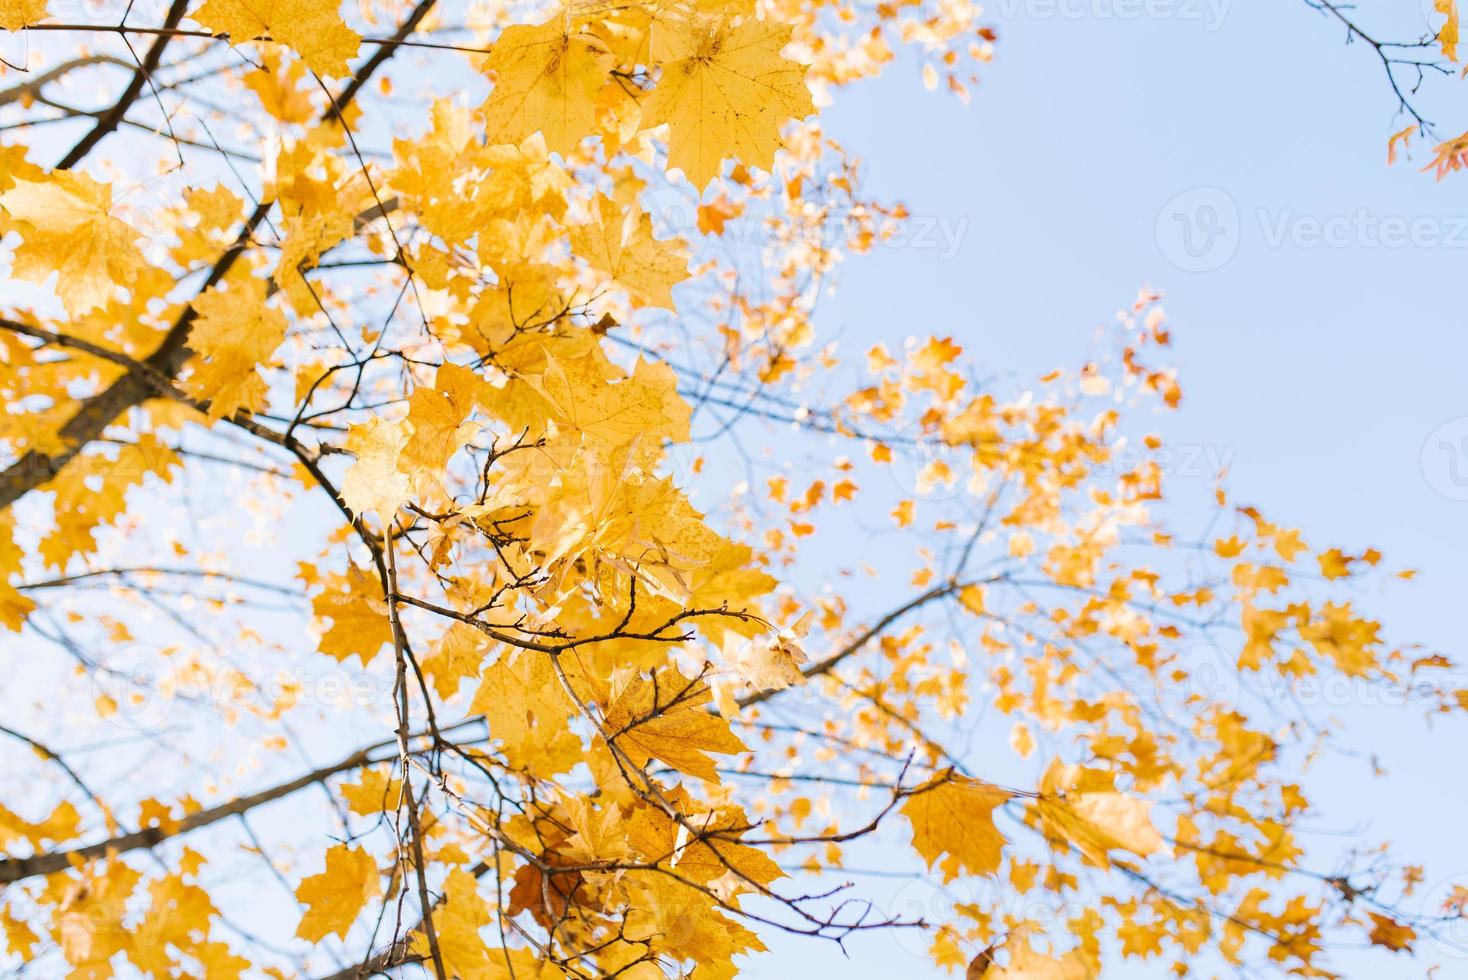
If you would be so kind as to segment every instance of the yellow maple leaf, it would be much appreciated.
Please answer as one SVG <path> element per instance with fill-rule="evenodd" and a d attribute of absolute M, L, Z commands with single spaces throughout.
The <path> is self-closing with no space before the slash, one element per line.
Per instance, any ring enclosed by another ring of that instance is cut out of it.
<path fill-rule="evenodd" d="M 599 810 L 592 806 L 592 801 L 584 797 L 576 797 L 567 802 L 569 822 L 575 832 L 567 841 L 567 853 L 579 862 L 590 863 L 619 861 L 625 859 L 630 851 L 627 824 L 617 804 L 613 803 Z"/>
<path fill-rule="evenodd" d="M 1311 645 L 1320 655 L 1330 657 L 1336 668 L 1349 677 L 1367 677 L 1377 665 L 1376 648 L 1380 642 L 1380 624 L 1356 615 L 1350 602 L 1341 603 L 1325 603 L 1318 611 L 1318 618 L 1298 627 L 1299 636 Z"/>
<path fill-rule="evenodd" d="M 531 651 L 514 651 L 487 669 L 471 703 L 471 712 L 484 712 L 491 733 L 501 742 L 505 756 L 514 767 L 550 772 L 564 772 L 573 767 L 581 756 L 582 742 L 567 725 L 567 718 L 574 710 L 551 666 L 547 655 Z"/>
<path fill-rule="evenodd" d="M 635 441 L 650 449 L 659 446 L 663 440 L 687 441 L 691 409 L 677 391 L 677 376 L 665 363 L 639 360 L 630 379 L 619 379 L 617 384 L 606 383 L 623 373 L 610 363 L 599 347 L 588 347 L 581 353 L 557 354 L 548 347 L 541 351 L 542 362 L 538 369 L 529 367 L 492 407 L 495 413 L 516 429 L 525 428 L 533 435 L 540 433 L 550 421 L 564 434 L 577 434 L 609 456 L 617 449 Z"/>
<path fill-rule="evenodd" d="M 262 279 L 246 276 L 209 289 L 193 303 L 197 315 L 189 334 L 189 346 L 195 353 L 191 375 L 182 383 L 185 390 L 199 399 L 208 401 L 210 419 L 231 417 L 241 409 L 252 412 L 262 407 L 268 390 L 257 366 L 267 363 L 284 338 L 287 326 L 283 313 L 266 305 L 266 284 Z"/>
<path fill-rule="evenodd" d="M 743 925 L 723 916 L 708 895 L 665 875 L 639 872 L 631 878 L 640 900 L 627 913 L 625 931 L 628 939 L 645 944 L 678 959 L 694 959 L 710 965 L 726 962 L 733 956 L 747 951 L 762 951 L 766 948 L 756 935 Z M 718 972 L 710 970 L 708 976 L 731 977 L 732 971 Z"/>
<path fill-rule="evenodd" d="M 280 122 L 302 124 L 311 120 L 316 113 L 309 97 L 309 89 L 304 87 L 305 64 L 297 59 L 287 62 L 279 51 L 265 51 L 261 58 L 261 67 L 244 75 L 242 81 L 245 86 L 255 92 L 265 110 Z"/>
<path fill-rule="evenodd" d="M 1383 946 L 1394 951 L 1409 951 L 1417 936 L 1414 929 L 1387 916 L 1367 911 L 1372 923 L 1369 939 L 1373 945 Z"/>
<path fill-rule="evenodd" d="M 266 39 L 286 45 L 302 57 L 307 66 L 320 74 L 341 77 L 349 73 L 347 61 L 357 55 L 361 37 L 345 24 L 337 10 L 337 4 L 318 0 L 207 0 L 190 16 L 205 27 L 229 37 L 236 44 L 255 39 Z"/>
<path fill-rule="evenodd" d="M 491 143 L 517 143 L 534 132 L 542 132 L 549 150 L 566 154 L 595 127 L 595 95 L 606 81 L 613 59 L 598 37 L 577 30 L 562 13 L 540 25 L 514 25 L 503 30 L 482 67 L 495 73 L 494 89 L 482 108 L 487 132 Z"/>
<path fill-rule="evenodd" d="M 395 809 L 398 805 L 402 786 L 400 779 L 392 778 L 385 772 L 375 769 L 365 769 L 360 772 L 359 783 L 343 783 L 339 788 L 342 796 L 347 802 L 349 811 L 360 815 L 369 816 Z"/>
<path fill-rule="evenodd" d="M 0 514 L 0 622 L 13 631 L 19 631 L 28 615 L 35 607 L 34 601 L 25 596 L 10 583 L 11 577 L 22 573 L 21 565 L 24 554 L 13 538 L 15 520 L 12 512 L 8 510 Z"/>
<path fill-rule="evenodd" d="M 472 436 L 476 427 L 465 422 L 476 404 L 485 405 L 497 392 L 470 369 L 449 362 L 438 369 L 433 386 L 420 386 L 410 395 L 408 420 L 413 431 L 401 454 L 401 468 L 415 474 L 423 474 L 437 480 L 437 474 L 447 466 L 450 459 Z"/>
<path fill-rule="evenodd" d="M 26 960 L 31 959 L 33 947 L 40 942 L 40 938 L 27 923 L 15 917 L 12 910 L 8 907 L 0 913 L 0 926 L 3 926 L 9 952 Z"/>
<path fill-rule="evenodd" d="M 456 622 L 420 659 L 420 666 L 441 699 L 447 699 L 455 695 L 465 678 L 477 676 L 490 642 L 484 634 L 466 623 Z"/>
<path fill-rule="evenodd" d="M 978 974 L 988 980 L 1092 980 L 1100 974 L 1100 964 L 1083 949 L 1076 949 L 1057 957 L 1038 952 L 1032 948 L 1027 938 L 1021 935 L 1017 943 L 1012 941 L 1008 965 L 987 970 Z"/>
<path fill-rule="evenodd" d="M 727 720 L 702 708 L 712 700 L 712 694 L 702 680 L 691 680 L 669 668 L 656 673 L 656 683 L 638 674 L 625 673 L 613 682 L 610 702 L 605 713 L 606 734 L 639 767 L 654 757 L 682 772 L 717 783 L 716 766 L 708 753 L 736 753 L 748 750 L 743 742 L 729 730 Z"/>
<path fill-rule="evenodd" d="M 367 904 L 382 893 L 377 865 L 370 854 L 363 849 L 341 844 L 326 851 L 324 872 L 304 878 L 295 894 L 300 901 L 308 906 L 296 931 L 297 936 L 312 942 L 320 942 L 327 934 L 335 934 L 344 940 L 352 924 Z"/>
<path fill-rule="evenodd" d="M 78 870 L 78 875 L 55 878 L 53 887 L 61 901 L 52 919 L 52 927 L 62 953 L 69 964 L 84 975 L 107 977 L 114 974 L 109 961 L 118 953 L 132 946 L 135 927 L 128 923 L 130 898 L 143 874 L 121 861 L 89 863 Z"/>
<path fill-rule="evenodd" d="M 165 482 L 172 480 L 172 470 L 182 463 L 171 447 L 164 445 L 153 433 L 145 433 L 134 443 L 120 447 L 114 459 L 99 453 L 73 461 L 42 488 L 56 491 L 53 506 L 55 528 L 41 542 L 40 552 L 49 567 L 62 569 L 73 556 L 95 552 L 97 545 L 95 531 L 118 520 L 126 512 L 128 489 L 143 483 L 150 472 Z"/>
<path fill-rule="evenodd" d="M 313 614 L 319 619 L 329 619 L 332 625 L 322 633 L 318 649 L 342 662 L 355 654 L 365 666 L 375 657 L 382 647 L 392 641 L 391 627 L 386 606 L 377 581 L 352 564 L 345 575 L 331 577 L 327 589 L 312 599 Z"/>
<path fill-rule="evenodd" d="M 931 868 L 946 853 L 941 865 L 944 881 L 951 881 L 960 874 L 991 874 L 998 869 L 1005 840 L 993 824 L 992 810 L 1009 798 L 1009 794 L 991 785 L 945 771 L 914 792 L 901 810 L 913 827 L 913 846 Z"/>
<path fill-rule="evenodd" d="M 1460 22 L 1455 0 L 1434 0 L 1434 11 L 1447 17 L 1444 25 L 1438 32 L 1437 36 L 1444 55 L 1451 61 L 1457 61 L 1457 45 L 1460 38 Z"/>
<path fill-rule="evenodd" d="M 481 976 L 488 968 L 487 951 L 478 931 L 489 924 L 491 917 L 488 905 L 478 893 L 475 879 L 461 868 L 449 872 L 443 888 L 443 906 L 433 914 L 433 922 L 441 956 L 447 970 L 453 975 Z M 415 950 L 425 955 L 432 953 L 424 936 L 414 934 Z"/>
<path fill-rule="evenodd" d="M 14 277 L 42 284 L 54 271 L 57 275 L 56 293 L 70 315 L 82 314 L 106 303 L 116 286 L 129 286 L 147 265 L 136 244 L 140 232 L 112 214 L 112 187 L 78 171 L 57 170 L 41 181 L 18 179 L 0 197 L 0 205 L 13 218 L 22 239 L 12 262 Z"/>
<path fill-rule="evenodd" d="M 353 512 L 359 514 L 374 512 L 388 522 L 410 495 L 410 481 L 407 475 L 399 471 L 398 462 L 410 433 L 408 428 L 402 421 L 392 422 L 375 415 L 361 424 L 352 426 L 344 447 L 356 457 L 356 461 L 348 470 L 340 486 L 342 499 Z"/>
<path fill-rule="evenodd" d="M 677 822 L 659 807 L 640 807 L 618 828 L 636 853 L 669 861 L 683 880 L 705 885 L 732 873 L 734 890 L 746 890 L 753 886 L 763 889 L 787 874 L 764 850 L 739 843 L 734 839 L 751 826 L 747 814 L 738 806 L 725 806 L 704 812 L 682 785 L 663 791 L 664 798 L 684 815 L 684 822 Z M 699 828 L 704 837 L 688 834 L 689 825 Z"/>
<path fill-rule="evenodd" d="M 334 205 L 324 210 L 297 211 L 287 202 L 289 210 L 279 225 L 283 239 L 274 277 L 298 314 L 309 315 L 318 311 L 320 300 L 304 274 L 315 266 L 321 255 L 344 240 L 351 233 L 353 210 L 350 197 L 343 193 L 332 201 Z"/>
<path fill-rule="evenodd" d="M 206 891 L 197 885 L 185 882 L 181 875 L 168 875 L 149 884 L 150 907 L 141 922 L 132 927 L 135 941 L 129 951 L 129 958 L 148 975 L 164 976 L 172 972 L 167 948 L 191 949 L 194 935 L 207 935 L 210 929 L 210 920 L 219 913 Z"/>
<path fill-rule="evenodd" d="M 48 15 L 48 0 L 0 0 L 0 28 L 11 31 L 19 30 L 26 26 L 40 22 Z"/>
<path fill-rule="evenodd" d="M 747 165 L 768 169 L 780 144 L 779 130 L 785 119 L 802 118 L 815 111 L 805 80 L 806 67 L 779 54 L 793 34 L 791 26 L 750 19 L 734 27 L 725 19 L 698 19 L 683 27 L 655 31 L 653 42 L 653 60 L 662 66 L 662 74 L 646 105 L 649 126 L 668 124 L 668 167 L 682 169 L 690 181 L 700 189 L 719 173 L 723 160 L 732 157 Z"/>
<path fill-rule="evenodd" d="M 605 274 L 614 284 L 645 305 L 674 310 L 671 287 L 688 278 L 687 252 L 678 238 L 660 240 L 653 237 L 651 220 L 647 213 L 634 207 L 624 215 L 616 201 L 603 195 L 598 200 L 598 221 L 573 228 L 571 238 L 573 249 L 595 269 Z"/>
<path fill-rule="evenodd" d="M 1088 863 L 1104 868 L 1109 866 L 1109 852 L 1120 849 L 1144 857 L 1162 850 L 1165 844 L 1150 820 L 1151 803 L 1116 791 L 1113 774 L 1101 770 L 1062 764 L 1058 760 L 1050 766 L 1041 782 L 1040 795 L 1033 803 L 1026 818 L 1036 824 L 1053 844 L 1070 844 L 1079 850 Z"/>
<path fill-rule="evenodd" d="M 193 946 L 190 954 L 204 966 L 204 975 L 214 980 L 238 980 L 251 965 L 250 961 L 233 953 L 227 944 L 220 942 L 207 942 Z"/>

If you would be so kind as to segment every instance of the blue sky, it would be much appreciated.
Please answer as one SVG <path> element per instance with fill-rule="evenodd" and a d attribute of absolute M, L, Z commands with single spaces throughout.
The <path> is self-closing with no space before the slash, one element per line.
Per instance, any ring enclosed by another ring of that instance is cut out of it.
<path fill-rule="evenodd" d="M 1083 359 L 1091 334 L 1146 283 L 1164 291 L 1185 393 L 1182 410 L 1145 421 L 1181 450 L 1169 482 L 1181 498 L 1207 496 L 1210 469 L 1186 461 L 1226 460 L 1233 499 L 1260 506 L 1319 546 L 1378 547 L 1393 566 L 1419 569 L 1415 583 L 1364 597 L 1394 637 L 1462 656 L 1468 502 L 1455 474 L 1468 480 L 1468 402 L 1461 379 L 1468 352 L 1463 283 L 1468 256 L 1468 178 L 1438 182 L 1417 170 L 1431 157 L 1423 148 L 1388 169 L 1385 139 L 1404 125 L 1375 55 L 1300 1 L 1272 4 L 1155 0 L 1150 17 L 1125 0 L 1006 0 L 988 9 L 1001 39 L 971 105 L 921 91 L 916 66 L 900 66 L 881 79 L 840 94 L 826 118 L 829 132 L 863 158 L 867 192 L 901 202 L 935 230 L 962 228 L 957 246 L 886 248 L 849 260 L 817 321 L 853 346 L 915 334 L 951 334 L 984 366 L 1023 378 Z M 1468 873 L 1460 819 L 1468 794 L 1453 754 L 1468 730 L 1461 718 L 1425 723 L 1419 710 L 1350 703 L 1340 708 L 1362 757 L 1323 760 L 1309 783 L 1348 847 L 1352 836 L 1393 839 L 1403 859 L 1427 864 L 1429 891 Z M 850 941 L 850 959 L 831 946 L 773 937 L 774 956 L 753 961 L 748 976 L 774 980 L 810 970 L 837 970 L 844 979 L 942 975 L 912 951 L 920 944 L 871 936 Z M 1418 962 L 1347 953 L 1334 961 L 1349 976 L 1419 976 L 1438 961 L 1437 980 L 1468 977 L 1468 962 L 1429 946 Z M 1398 37 L 1416 37 L 1427 23 L 1415 5 L 1364 4 L 1360 16 Z M 855 879 L 905 913 L 934 901 L 895 882 Z M 1192 258 L 1180 246 L 1178 215 L 1193 223 L 1195 252 L 1214 217 L 1215 248 Z M 1446 103 L 1431 106 L 1446 136 L 1464 122 Z M 1371 752 L 1391 776 L 1371 779 Z"/>

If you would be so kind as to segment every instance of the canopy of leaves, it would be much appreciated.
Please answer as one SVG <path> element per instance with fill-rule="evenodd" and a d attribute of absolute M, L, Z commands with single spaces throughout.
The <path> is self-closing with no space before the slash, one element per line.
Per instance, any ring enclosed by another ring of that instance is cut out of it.
<path fill-rule="evenodd" d="M 1203 955 L 1222 966 L 1328 977 L 1336 944 L 1405 953 L 1468 908 L 1461 888 L 1428 913 L 1403 907 L 1424 873 L 1389 852 L 1312 833 L 1354 815 L 1316 812 L 1304 771 L 1346 734 L 1286 696 L 1256 705 L 1237 693 L 1332 679 L 1413 689 L 1433 713 L 1464 710 L 1448 657 L 1394 642 L 1365 606 L 1394 577 L 1375 549 L 1320 546 L 1215 487 L 1204 532 L 1171 531 L 1161 468 L 1125 450 L 1162 445 L 1134 416 L 1182 400 L 1159 294 L 1143 290 L 1081 363 L 1034 379 L 992 381 L 952 336 L 899 336 L 854 353 L 825 335 L 814 313 L 841 260 L 901 234 L 906 209 L 867 194 L 856 159 L 823 129 L 821 110 L 902 57 L 965 98 L 996 37 L 966 1 L 720 0 L 544 4 L 186 0 L 132 6 L 117 26 L 79 23 L 57 1 L 0 0 L 0 28 L 24 32 L 26 61 L 0 73 L 0 253 L 10 276 L 0 323 L 0 623 L 16 655 L 0 738 L 29 750 L 0 802 L 2 955 L 29 976 L 732 978 L 778 931 L 835 942 L 869 929 L 918 935 L 938 967 L 976 977 L 1126 977 L 1142 960 L 1184 976 Z M 973 889 L 940 917 L 882 906 L 848 876 L 875 850 L 891 872 Z M 1441 0 L 1436 52 L 1456 60 L 1457 7 Z M 1461 139 L 1438 150 L 1440 175 L 1468 161 Z"/>

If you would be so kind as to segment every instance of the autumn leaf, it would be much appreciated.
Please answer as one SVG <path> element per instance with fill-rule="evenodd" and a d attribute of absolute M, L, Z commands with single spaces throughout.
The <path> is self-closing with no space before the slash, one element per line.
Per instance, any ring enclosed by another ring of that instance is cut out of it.
<path fill-rule="evenodd" d="M 1455 0 L 1433 0 L 1435 12 L 1445 16 L 1446 20 L 1442 27 L 1438 30 L 1437 36 L 1443 55 L 1451 61 L 1457 61 L 1457 46 L 1459 39 L 1459 17 Z"/>
<path fill-rule="evenodd" d="M 1368 911 L 1372 926 L 1368 940 L 1374 945 L 1382 946 L 1394 951 L 1410 951 L 1417 934 L 1413 928 L 1388 916 Z"/>
<path fill-rule="evenodd" d="M 940 862 L 944 881 L 948 882 L 963 874 L 992 874 L 998 869 L 1005 840 L 993 825 L 992 810 L 1009 799 L 1009 794 L 998 788 L 948 772 L 941 773 L 914 791 L 901 810 L 912 826 L 914 847 L 931 868 Z"/>
<path fill-rule="evenodd" d="M 365 769 L 360 772 L 357 783 L 342 783 L 340 791 L 352 813 L 367 816 L 393 811 L 400 803 L 402 792 L 401 781 L 378 769 Z"/>
<path fill-rule="evenodd" d="M 723 658 L 733 672 L 753 689 L 761 691 L 780 690 L 805 681 L 802 669 L 809 659 L 802 646 L 811 621 L 811 613 L 807 612 L 796 622 L 770 636 L 746 638 L 733 631 L 725 635 L 723 645 Z"/>
<path fill-rule="evenodd" d="M 325 589 L 312 599 L 312 611 L 319 620 L 330 620 L 330 626 L 323 629 L 319 649 L 341 662 L 354 655 L 366 666 L 384 646 L 393 642 L 385 601 L 375 580 L 356 565 L 348 566 L 346 574 L 329 576 Z"/>
<path fill-rule="evenodd" d="M 334 3 L 309 0 L 206 0 L 191 16 L 206 27 L 230 38 L 236 44 L 256 39 L 267 39 L 286 45 L 299 54 L 310 68 L 323 75 L 341 77 L 349 73 L 348 60 L 356 56 L 362 38 L 344 23 Z"/>
<path fill-rule="evenodd" d="M 1037 823 L 1048 839 L 1057 844 L 1069 844 L 1078 849 L 1089 863 L 1105 868 L 1110 865 L 1109 853 L 1119 849 L 1144 858 L 1164 849 L 1164 842 L 1150 820 L 1151 803 L 1114 790 L 1114 774 L 1100 770 L 1062 764 L 1057 760 L 1048 769 L 1041 783 L 1041 794 L 1031 805 L 1026 818 Z"/>
<path fill-rule="evenodd" d="M 0 514 L 0 620 L 10 631 L 19 631 L 26 618 L 35 607 L 35 603 L 16 589 L 11 579 L 20 573 L 24 553 L 14 540 L 14 518 L 10 512 Z"/>
<path fill-rule="evenodd" d="M 399 469 L 399 460 L 411 434 L 409 427 L 401 421 L 393 422 L 374 416 L 351 431 L 345 448 L 357 458 L 345 475 L 341 486 L 342 499 L 349 508 L 358 514 L 374 513 L 388 522 L 411 494 L 409 477 Z"/>
<path fill-rule="evenodd" d="M 694 958 L 708 962 L 725 962 L 741 952 L 764 950 L 765 946 L 750 929 L 721 915 L 711 899 L 702 892 L 662 875 L 638 875 L 634 886 L 640 899 L 627 918 L 626 928 L 629 939 L 646 943 L 676 958 Z"/>
<path fill-rule="evenodd" d="M 113 214 L 112 187 L 77 171 L 57 170 L 41 181 L 16 180 L 11 188 L 0 195 L 0 205 L 9 215 L 22 239 L 13 256 L 12 275 L 36 283 L 44 283 L 54 271 L 57 276 L 56 292 L 70 315 L 83 314 L 107 302 L 118 286 L 128 287 L 147 265 L 136 244 L 140 233 Z"/>
<path fill-rule="evenodd" d="M 1449 174 L 1464 169 L 1468 169 L 1468 131 L 1456 137 L 1439 143 L 1434 149 L 1434 158 L 1422 170 L 1427 171 L 1435 171 L 1436 180 L 1440 181 Z"/>
<path fill-rule="evenodd" d="M 283 123 L 303 124 L 311 120 L 314 110 L 307 86 L 305 64 L 299 60 L 283 58 L 279 51 L 265 51 L 260 58 L 261 67 L 245 75 L 242 82 L 257 95 L 266 111 L 275 119 Z"/>
<path fill-rule="evenodd" d="M 613 60 L 599 38 L 572 27 L 566 14 L 559 14 L 541 25 L 514 25 L 505 29 L 493 45 L 483 67 L 495 74 L 494 89 L 482 109 L 486 129 L 494 143 L 517 143 L 534 132 L 543 132 L 547 148 L 565 155 L 595 127 L 595 93 L 606 82 Z"/>
<path fill-rule="evenodd" d="M 565 723 L 574 708 L 564 691 L 547 655 L 532 651 L 512 651 L 486 669 L 469 709 L 491 715 L 490 728 L 512 765 L 550 773 L 568 771 L 581 757 L 582 742 Z"/>
<path fill-rule="evenodd" d="M 11 31 L 19 30 L 26 26 L 38 23 L 47 17 L 49 0 L 0 0 L 0 28 Z"/>
<path fill-rule="evenodd" d="M 452 456 L 472 438 L 478 427 L 466 422 L 476 407 L 486 405 L 498 392 L 482 380 L 472 371 L 453 364 L 444 364 L 436 373 L 433 385 L 417 387 L 410 400 L 408 418 L 411 434 L 401 452 L 398 464 L 405 472 L 427 476 L 443 471 Z"/>
<path fill-rule="evenodd" d="M 486 980 L 563 980 L 564 974 L 553 966 L 538 962 L 533 950 L 493 948 L 486 944 L 479 932 L 494 921 L 490 906 L 479 893 L 476 878 L 464 870 L 456 868 L 448 874 L 442 890 L 443 900 L 433 917 L 438 950 L 448 976 Z M 412 935 L 412 949 L 420 956 L 429 959 L 434 951 L 421 929 Z"/>
<path fill-rule="evenodd" d="M 595 269 L 606 275 L 613 285 L 625 290 L 639 303 L 674 310 L 671 287 L 687 278 L 687 253 L 680 239 L 654 239 L 651 220 L 645 212 L 635 209 L 623 212 L 613 199 L 602 196 L 596 200 L 597 219 L 593 224 L 575 226 L 572 233 L 572 246 Z"/>
<path fill-rule="evenodd" d="M 491 642 L 484 634 L 466 623 L 456 621 L 449 629 L 420 659 L 421 668 L 440 697 L 447 699 L 458 692 L 464 680 L 478 676 Z"/>
<path fill-rule="evenodd" d="M 212 287 L 193 303 L 197 316 L 190 330 L 189 343 L 196 356 L 191 374 L 184 382 L 185 390 L 209 404 L 208 416 L 212 419 L 228 418 L 241 410 L 253 412 L 263 407 L 268 385 L 258 372 L 285 337 L 287 326 L 284 314 L 266 305 L 266 286 L 263 280 L 252 277 L 242 277 L 231 281 L 226 287 Z"/>
<path fill-rule="evenodd" d="M 496 401 L 493 410 L 511 424 L 538 435 L 549 421 L 584 442 L 596 445 L 600 453 L 609 458 L 615 450 L 635 441 L 651 448 L 663 440 L 684 441 L 688 436 L 691 411 L 677 391 L 675 376 L 666 365 L 639 359 L 630 378 L 606 385 L 623 372 L 608 363 L 604 354 L 597 350 L 561 355 L 544 348 L 539 372 L 525 371 L 517 384 Z"/>
<path fill-rule="evenodd" d="M 750 18 L 735 26 L 725 19 L 695 19 L 686 27 L 661 29 L 654 32 L 653 59 L 662 66 L 662 74 L 646 106 L 648 125 L 668 124 L 668 166 L 683 169 L 689 180 L 700 190 L 719 173 L 724 160 L 733 156 L 746 165 L 768 169 L 780 144 L 779 128 L 788 119 L 802 119 L 815 109 L 805 82 L 805 67 L 780 55 L 793 34 L 790 27 Z"/>
<path fill-rule="evenodd" d="M 682 772 L 713 782 L 717 781 L 716 766 L 709 753 L 725 754 L 746 751 L 744 743 L 730 731 L 726 720 L 703 709 L 713 698 L 703 681 L 684 678 L 675 671 L 667 670 L 655 674 L 655 680 L 627 673 L 614 684 L 606 711 L 604 731 L 608 740 L 628 755 L 639 766 L 654 757 Z"/>
<path fill-rule="evenodd" d="M 1056 956 L 1036 951 L 1025 936 L 1021 935 L 1006 945 L 1009 950 L 1009 961 L 1003 966 L 990 966 L 979 975 L 988 980 L 1094 980 L 1100 973 L 1093 956 L 1088 956 L 1084 950 L 1076 950 Z"/>
<path fill-rule="evenodd" d="M 1396 159 L 1399 143 L 1404 147 L 1410 146 L 1411 137 L 1418 132 L 1418 124 L 1413 124 L 1397 132 L 1390 137 L 1388 143 L 1388 165 L 1393 164 Z"/>
<path fill-rule="evenodd" d="M 304 878 L 294 894 L 307 907 L 295 935 L 312 942 L 320 942 L 329 933 L 345 939 L 352 925 L 364 908 L 382 893 L 378 869 L 370 854 L 363 849 L 340 844 L 326 851 L 324 872 Z"/>

